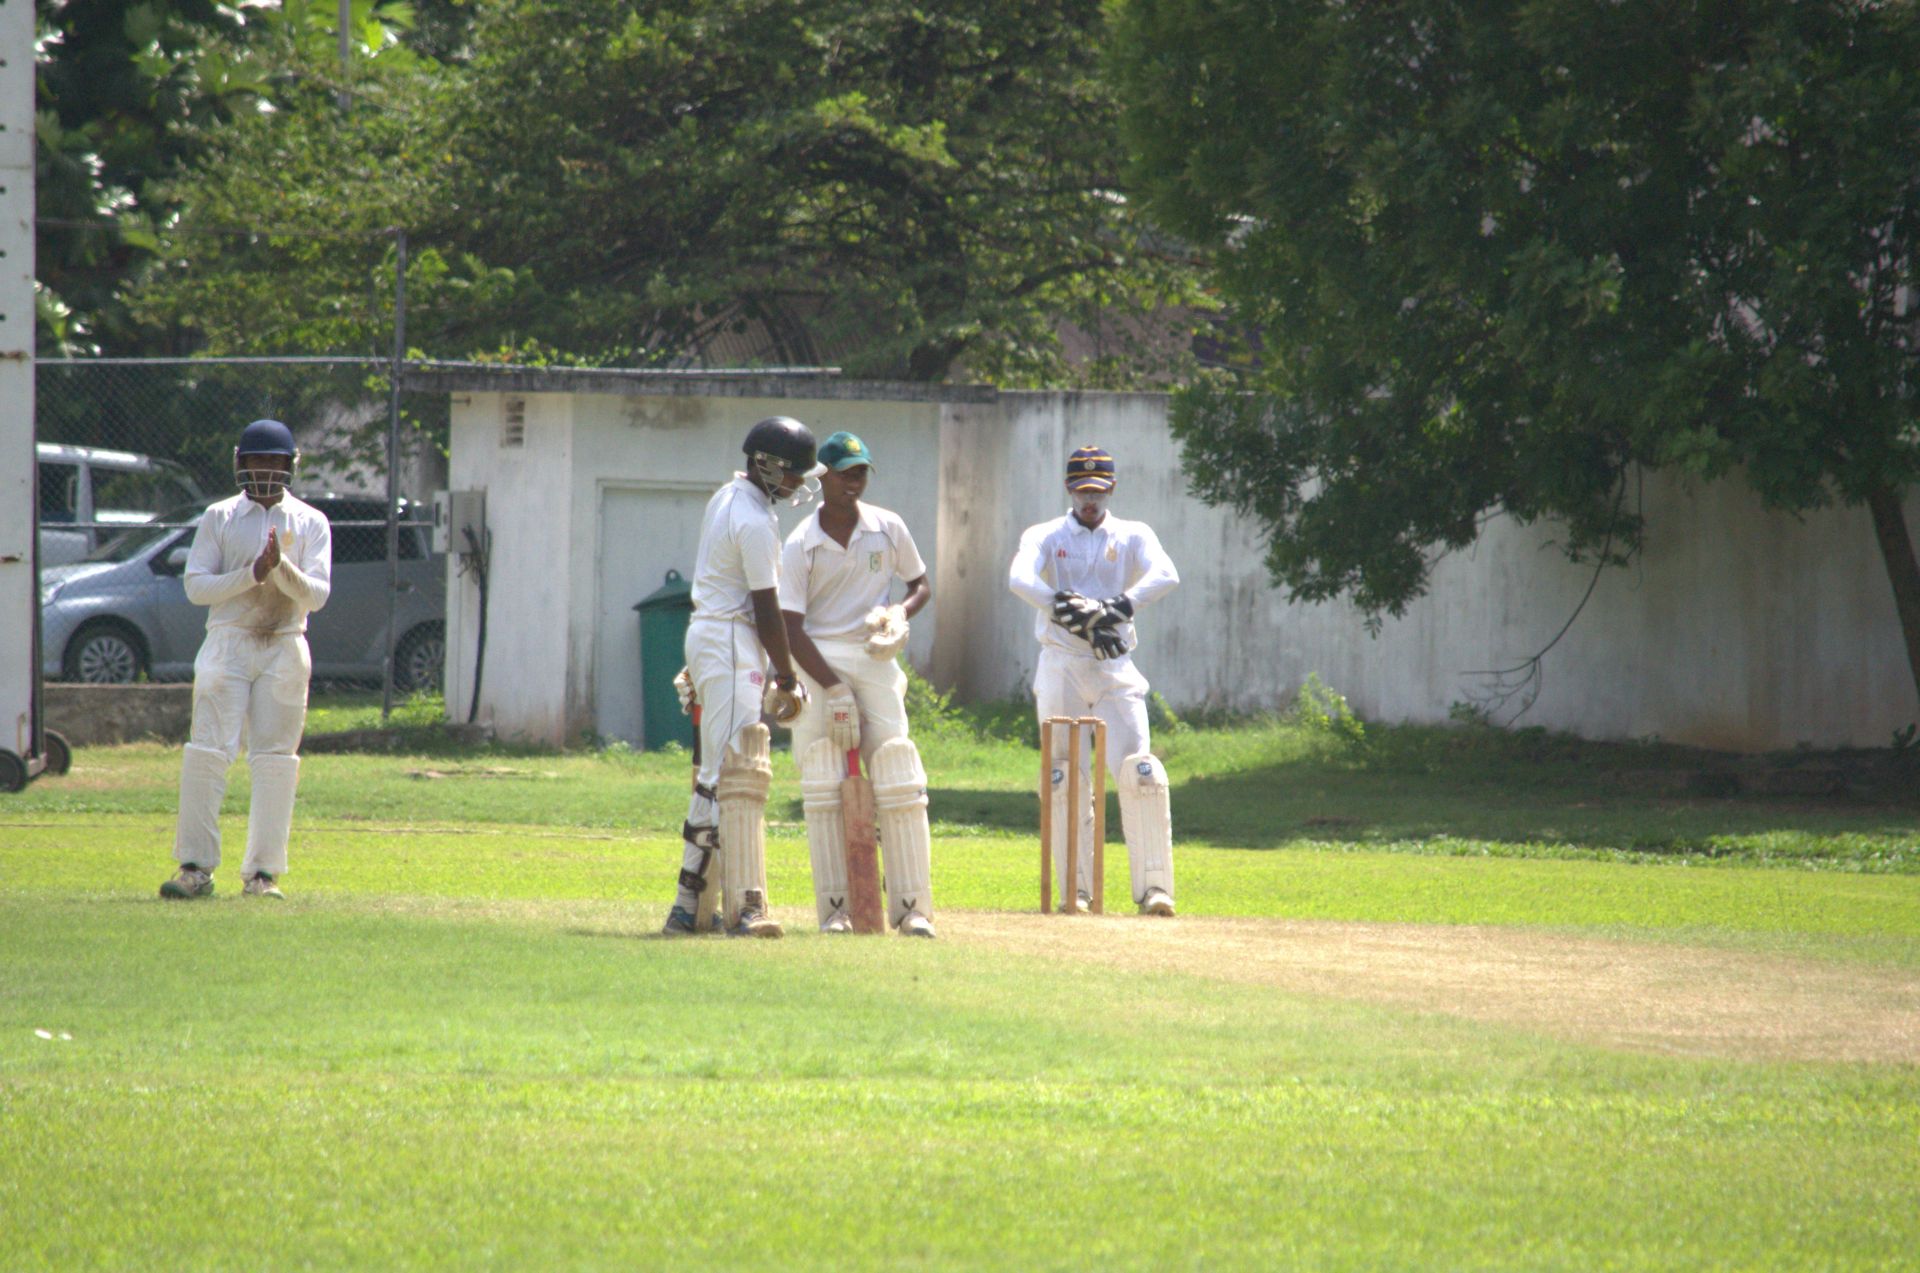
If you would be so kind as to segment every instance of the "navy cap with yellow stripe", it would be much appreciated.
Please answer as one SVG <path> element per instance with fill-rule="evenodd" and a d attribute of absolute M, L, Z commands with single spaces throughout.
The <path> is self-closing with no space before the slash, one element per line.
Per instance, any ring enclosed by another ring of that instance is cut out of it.
<path fill-rule="evenodd" d="M 1074 450 L 1068 458 L 1066 483 L 1070 491 L 1077 492 L 1085 491 L 1102 492 L 1113 490 L 1116 478 L 1116 466 L 1113 457 L 1101 447 L 1088 445 Z"/>

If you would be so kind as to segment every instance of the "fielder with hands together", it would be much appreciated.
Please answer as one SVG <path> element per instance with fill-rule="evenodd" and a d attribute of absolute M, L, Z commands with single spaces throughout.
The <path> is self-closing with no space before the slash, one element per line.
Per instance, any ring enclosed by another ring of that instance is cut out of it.
<path fill-rule="evenodd" d="M 222 860 L 219 816 L 229 766 L 246 743 L 251 781 L 247 845 L 242 865 L 243 895 L 279 899 L 287 858 L 311 668 L 306 632 L 308 614 L 323 607 L 330 593 L 331 531 L 325 516 L 286 490 L 299 454 L 288 427 L 265 418 L 245 426 L 234 452 L 235 480 L 241 491 L 208 507 L 196 527 L 182 580 L 189 602 L 208 607 L 207 634 L 195 660 L 190 738 L 183 751 L 174 855 L 179 871 L 159 889 L 163 898 L 197 899 L 214 893 L 213 873 Z"/>

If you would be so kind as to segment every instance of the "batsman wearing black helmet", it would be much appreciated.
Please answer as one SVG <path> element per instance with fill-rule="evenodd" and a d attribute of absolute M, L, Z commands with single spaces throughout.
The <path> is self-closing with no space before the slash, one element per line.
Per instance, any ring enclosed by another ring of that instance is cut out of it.
<path fill-rule="evenodd" d="M 801 421 L 779 415 L 753 424 L 743 444 L 747 465 L 713 495 L 704 513 L 692 584 L 693 615 L 685 641 L 683 692 L 698 709 L 697 771 L 683 832 L 683 861 L 676 898 L 663 931 L 671 936 L 701 932 L 714 909 L 712 863 L 718 856 L 725 914 L 719 925 L 734 936 L 780 937 L 783 931 L 767 910 L 763 812 L 771 781 L 770 737 L 760 718 L 764 709 L 780 723 L 792 723 L 805 704 L 805 694 L 794 672 L 778 597 L 781 540 L 774 503 L 818 490 L 806 482 L 816 469 L 816 439 Z"/>

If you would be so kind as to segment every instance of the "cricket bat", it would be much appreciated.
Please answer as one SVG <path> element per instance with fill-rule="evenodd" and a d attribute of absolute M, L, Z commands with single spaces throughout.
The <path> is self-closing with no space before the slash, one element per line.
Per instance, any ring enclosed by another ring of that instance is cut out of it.
<path fill-rule="evenodd" d="M 886 932 L 885 911 L 880 888 L 876 805 L 871 782 L 860 770 L 860 751 L 855 747 L 847 752 L 847 775 L 841 783 L 841 802 L 849 895 L 848 910 L 854 932 L 879 934 Z"/>

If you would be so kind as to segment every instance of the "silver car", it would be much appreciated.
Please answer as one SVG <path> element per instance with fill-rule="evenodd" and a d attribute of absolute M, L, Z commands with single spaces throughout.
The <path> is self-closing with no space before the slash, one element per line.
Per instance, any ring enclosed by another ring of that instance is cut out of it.
<path fill-rule="evenodd" d="M 80 562 L 44 569 L 40 575 L 43 669 L 45 679 L 98 683 L 191 679 L 194 659 L 205 634 L 207 610 L 186 600 L 182 578 L 193 533 L 204 505 L 176 509 L 118 536 Z M 354 496 L 317 495 L 301 497 L 327 516 L 332 527 L 333 567 L 329 602 L 308 618 L 314 680 L 380 680 L 385 653 L 388 585 L 384 501 Z M 432 552 L 424 511 L 404 502 L 400 512 L 399 590 L 395 603 L 395 685 L 403 691 L 440 688 L 444 660 L 445 556 Z"/>

